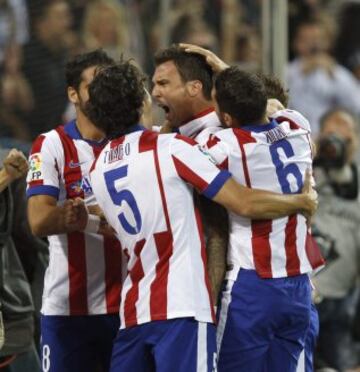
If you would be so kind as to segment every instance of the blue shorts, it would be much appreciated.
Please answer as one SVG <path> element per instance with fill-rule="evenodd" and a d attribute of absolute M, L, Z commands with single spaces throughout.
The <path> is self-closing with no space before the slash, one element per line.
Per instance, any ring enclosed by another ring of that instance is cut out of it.
<path fill-rule="evenodd" d="M 192 318 L 180 318 L 171 320 L 155 321 L 120 330 L 114 344 L 113 353 L 110 372 L 143 372 L 147 371 L 168 372 L 209 372 L 213 371 L 216 365 L 216 343 L 215 328 L 214 324 L 198 322 Z"/>
<path fill-rule="evenodd" d="M 300 356 L 296 372 L 313 372 L 314 370 L 313 356 L 314 354 L 316 343 L 319 333 L 319 321 L 318 312 L 314 304 L 311 304 L 311 315 L 310 326 L 307 333 L 305 341 L 305 347 Z"/>
<path fill-rule="evenodd" d="M 218 365 L 218 372 L 246 371 L 257 372 L 295 372 L 300 354 L 304 347 L 305 339 L 310 324 L 311 290 L 310 282 L 307 275 L 300 275 L 295 277 L 268 279 L 261 279 L 254 270 L 248 270 L 240 269 L 236 281 L 228 280 L 222 295 L 217 334 L 217 344 L 219 356 Z"/>
<path fill-rule="evenodd" d="M 100 365 L 104 371 L 108 371 L 110 364 L 113 342 L 119 328 L 119 315 L 114 315 L 69 316 L 41 316 L 41 359 L 43 372 L 94 372 L 99 370 Z"/>

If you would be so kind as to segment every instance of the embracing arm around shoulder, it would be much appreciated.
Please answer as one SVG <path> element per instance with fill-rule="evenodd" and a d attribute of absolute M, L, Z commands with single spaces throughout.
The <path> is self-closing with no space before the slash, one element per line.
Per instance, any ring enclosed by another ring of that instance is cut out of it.
<path fill-rule="evenodd" d="M 312 188 L 310 182 L 310 176 L 308 172 L 307 173 L 303 189 L 301 194 L 294 194 L 288 195 L 278 194 L 271 192 L 248 188 L 237 183 L 234 179 L 230 178 L 223 186 L 215 196 L 213 200 L 221 204 L 230 211 L 248 218 L 257 219 L 272 219 L 279 218 L 297 213 L 301 213 L 308 218 L 315 213 L 317 206 L 317 193 Z"/>

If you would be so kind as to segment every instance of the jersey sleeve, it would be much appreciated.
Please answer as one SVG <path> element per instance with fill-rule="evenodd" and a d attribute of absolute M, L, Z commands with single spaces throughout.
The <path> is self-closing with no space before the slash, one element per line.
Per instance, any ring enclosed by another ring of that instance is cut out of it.
<path fill-rule="evenodd" d="M 179 135 L 175 135 L 171 143 L 170 148 L 171 155 L 177 172 L 182 179 L 196 188 L 205 196 L 209 198 L 213 198 L 232 175 L 226 170 L 220 170 L 214 163 L 214 162 L 206 152 L 193 140 Z"/>
<path fill-rule="evenodd" d="M 311 133 L 311 127 L 309 122 L 302 114 L 295 110 L 284 109 L 286 110 L 282 110 L 278 111 L 272 115 L 272 118 L 276 120 L 276 121 L 280 123 L 283 121 L 288 121 L 303 129 L 309 131 L 307 132 Z"/>
<path fill-rule="evenodd" d="M 229 151 L 228 147 L 225 142 L 215 135 L 211 135 L 207 142 L 202 147 L 203 151 L 205 151 L 214 161 L 218 166 L 219 168 L 224 169 L 228 169 L 228 161 Z"/>
<path fill-rule="evenodd" d="M 60 190 L 59 185 L 60 174 L 59 173 L 58 155 L 59 147 L 56 142 L 50 137 L 41 134 L 33 143 L 29 159 L 29 169 L 27 177 L 27 198 L 36 195 L 48 195 L 58 199 Z"/>

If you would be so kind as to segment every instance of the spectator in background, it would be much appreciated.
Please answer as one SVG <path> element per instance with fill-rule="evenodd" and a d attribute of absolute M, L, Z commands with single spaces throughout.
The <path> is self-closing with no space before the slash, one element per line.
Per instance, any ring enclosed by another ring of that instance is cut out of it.
<path fill-rule="evenodd" d="M 320 331 L 315 359 L 316 366 L 332 368 L 342 371 L 360 365 L 360 360 L 357 359 L 355 344 L 351 334 L 357 296 L 359 292 L 358 281 L 360 277 L 360 235 L 359 231 L 360 217 L 358 198 L 358 171 L 354 156 L 358 144 L 357 123 L 352 114 L 343 109 L 335 109 L 326 113 L 321 121 L 319 140 L 317 146 L 317 154 L 314 164 L 314 173 L 319 195 L 319 208 L 314 220 L 314 235 L 319 245 L 327 257 L 327 266 L 314 277 L 315 295 L 320 321 Z"/>
<path fill-rule="evenodd" d="M 109 56 L 118 60 L 123 53 L 127 58 L 129 54 L 129 35 L 127 30 L 124 10 L 118 2 L 110 0 L 97 0 L 89 4 L 84 17 L 83 38 L 83 42 L 86 50 L 88 51 L 100 48 L 103 48 Z"/>
<path fill-rule="evenodd" d="M 360 18 L 360 3 L 356 2 L 350 2 L 344 5 L 340 12 L 339 23 L 339 27 L 338 36 L 336 41 L 334 50 L 335 56 L 338 62 L 350 70 L 355 75 L 358 80 L 360 80 L 360 24 L 359 20 Z"/>
<path fill-rule="evenodd" d="M 218 43 L 217 38 L 214 32 L 209 24 L 207 24 L 203 18 L 189 14 L 184 14 L 180 16 L 173 28 L 171 34 L 170 41 L 175 44 L 183 42 L 198 45 L 204 48 L 217 52 L 218 48 Z"/>
<path fill-rule="evenodd" d="M 76 40 L 71 30 L 71 16 L 68 4 L 66 0 L 56 0 L 48 2 L 44 0 L 35 0 L 31 2 L 31 9 L 32 37 L 29 43 L 24 46 L 24 57 L 23 70 L 26 77 L 30 84 L 34 98 L 34 108 L 26 118 L 28 124 L 32 139 L 36 137 L 39 133 L 46 131 L 61 123 L 63 114 L 68 101 L 66 91 L 66 85 L 64 80 L 65 66 L 65 61 L 68 55 L 73 48 Z"/>
<path fill-rule="evenodd" d="M 1 163 L 0 180 L 0 296 L 5 328 L 5 343 L 0 352 L 0 361 L 1 371 L 8 372 L 40 371 L 40 364 L 38 356 L 35 350 L 33 335 L 34 331 L 34 307 L 32 299 L 29 279 L 32 275 L 33 270 L 26 257 L 32 256 L 34 258 L 41 243 L 31 233 L 26 218 L 25 181 L 23 177 L 27 170 L 27 161 L 23 154 L 14 149 L 10 151 L 1 149 L 0 154 Z"/>
<path fill-rule="evenodd" d="M 21 72 L 22 50 L 22 45 L 28 40 L 28 20 L 27 16 L 26 5 L 23 0 L 1 0 L 0 3 L 0 99 L 0 134 L 1 142 L 8 142 L 10 137 L 25 141 L 30 139 L 29 132 L 26 125 L 23 120 L 23 113 L 31 109 L 33 104 L 31 92 L 28 85 Z"/>
<path fill-rule="evenodd" d="M 331 46 L 329 36 L 323 23 L 315 19 L 312 19 L 301 22 L 298 27 L 293 44 L 296 55 L 295 60 L 289 64 L 287 78 L 290 94 L 289 107 L 298 110 L 308 118 L 311 124 L 313 134 L 316 135 L 319 130 L 319 119 L 326 111 L 336 106 L 343 106 L 351 110 L 356 114 L 360 113 L 360 89 L 357 81 L 348 70 L 336 63 L 329 54 L 329 50 Z"/>

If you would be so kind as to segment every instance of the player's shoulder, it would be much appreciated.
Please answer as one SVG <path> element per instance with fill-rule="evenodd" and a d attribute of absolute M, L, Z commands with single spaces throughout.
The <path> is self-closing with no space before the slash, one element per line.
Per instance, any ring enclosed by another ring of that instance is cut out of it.
<path fill-rule="evenodd" d="M 56 130 L 52 128 L 52 130 L 39 134 L 32 143 L 31 151 L 30 153 L 31 155 L 35 153 L 46 153 L 57 154 L 59 149 L 59 146 L 61 146 L 61 140 Z"/>
<path fill-rule="evenodd" d="M 272 117 L 274 119 L 278 122 L 280 123 L 286 121 L 288 121 L 292 126 L 293 124 L 294 129 L 299 128 L 306 130 L 306 131 L 311 132 L 311 127 L 309 121 L 299 112 L 295 110 L 287 109 L 286 109 L 275 112 Z"/>

